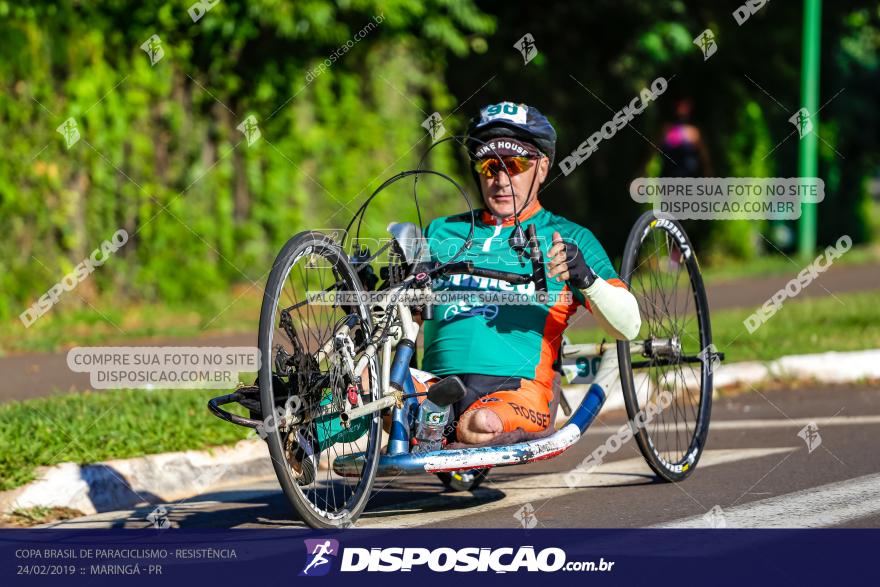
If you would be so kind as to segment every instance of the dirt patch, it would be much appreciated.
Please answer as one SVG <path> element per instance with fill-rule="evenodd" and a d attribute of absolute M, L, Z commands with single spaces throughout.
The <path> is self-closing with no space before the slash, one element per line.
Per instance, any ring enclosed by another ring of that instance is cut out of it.
<path fill-rule="evenodd" d="M 44 524 L 72 519 L 85 516 L 85 513 L 72 508 L 62 507 L 36 507 L 20 510 L 16 510 L 11 513 L 0 516 L 0 527 L 7 528 L 18 528 L 31 527 Z"/>

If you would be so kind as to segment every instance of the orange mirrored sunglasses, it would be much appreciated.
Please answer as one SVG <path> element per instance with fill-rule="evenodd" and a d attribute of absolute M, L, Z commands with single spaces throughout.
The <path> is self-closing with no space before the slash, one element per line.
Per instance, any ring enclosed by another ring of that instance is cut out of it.
<path fill-rule="evenodd" d="M 511 156 L 509 157 L 503 157 L 500 159 L 493 157 L 476 160 L 474 163 L 474 168 L 478 173 L 487 177 L 496 177 L 501 174 L 505 173 L 505 165 L 506 171 L 510 176 L 518 175 L 528 170 L 534 163 L 534 159 L 522 156 Z"/>

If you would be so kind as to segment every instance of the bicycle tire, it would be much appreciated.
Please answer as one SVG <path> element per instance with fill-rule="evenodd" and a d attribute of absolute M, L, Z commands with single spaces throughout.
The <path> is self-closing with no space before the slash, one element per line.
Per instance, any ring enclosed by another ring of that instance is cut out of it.
<path fill-rule="evenodd" d="M 689 476 L 697 466 L 708 439 L 713 389 L 712 370 L 714 358 L 709 307 L 703 282 L 693 245 L 679 222 L 668 216 L 656 217 L 653 211 L 647 211 L 635 222 L 627 240 L 620 275 L 637 299 L 642 319 L 642 327 L 636 340 L 645 343 L 646 360 L 637 361 L 636 367 L 648 370 L 637 385 L 629 342 L 617 341 L 620 377 L 627 414 L 641 453 L 653 471 L 663 480 L 677 482 Z M 649 278 L 661 293 L 660 305 L 643 292 L 646 272 L 669 267 L 670 275 Z M 668 320 L 662 314 L 670 310 L 670 300 L 675 313 L 684 302 L 684 314 L 693 302 L 694 316 Z M 679 281 L 683 267 L 686 271 L 689 294 L 679 300 Z M 674 384 L 681 383 L 681 387 L 670 390 L 668 372 L 662 368 L 672 368 Z M 675 274 L 674 285 L 664 294 L 664 280 Z M 671 448 L 669 420 L 673 423 L 675 448 Z M 698 394 L 691 390 L 693 381 L 698 382 Z M 686 420 L 690 413 L 694 416 L 692 427 Z M 700 365 L 699 374 L 692 366 L 698 361 Z M 686 374 L 682 365 L 688 365 L 690 373 Z M 644 387 L 644 401 L 640 401 L 640 394 Z"/>
<path fill-rule="evenodd" d="M 261 356 L 259 379 L 262 414 L 273 414 L 279 381 L 287 380 L 288 389 L 280 392 L 297 397 L 301 411 L 309 416 L 309 423 L 281 430 L 281 418 L 270 420 L 266 426 L 266 439 L 275 472 L 285 496 L 307 525 L 313 528 L 339 528 L 353 525 L 363 511 L 370 497 L 379 457 L 382 430 L 379 412 L 360 418 L 366 429 L 364 465 L 352 488 L 346 486 L 351 477 L 335 477 L 331 466 L 324 473 L 319 466 L 326 450 L 337 445 L 336 439 L 346 438 L 346 430 L 326 432 L 339 422 L 330 415 L 311 418 L 311 414 L 322 411 L 328 412 L 339 403 L 338 370 L 334 371 L 332 353 L 317 353 L 328 333 L 300 325 L 302 337 L 294 330 L 295 345 L 281 325 L 281 310 L 279 306 L 293 270 L 303 275 L 304 268 L 319 268 L 317 263 L 323 263 L 331 275 L 317 283 L 314 272 L 303 278 L 305 290 L 316 285 L 325 290 L 330 278 L 338 290 L 359 293 L 365 291 L 355 270 L 340 247 L 327 236 L 316 232 L 304 232 L 293 237 L 285 245 L 275 260 L 267 282 L 261 310 L 258 344 Z M 340 306 L 299 305 L 302 296 L 293 287 L 294 294 L 285 293 L 295 303 L 285 309 L 291 322 L 290 308 L 296 307 L 302 323 L 323 311 L 332 313 L 327 317 L 328 324 L 338 315 L 354 316 L 367 335 L 371 327 L 369 307 L 363 302 L 346 307 L 351 313 L 341 310 Z M 379 399 L 378 366 L 371 360 L 366 371 L 370 392 L 361 392 L 364 402 Z M 292 349 L 283 356 L 276 343 L 283 349 L 286 343 Z M 325 375 L 321 370 L 321 356 L 329 368 Z M 323 444 L 332 440 L 332 444 L 323 449 Z M 340 440 L 342 446 L 353 442 Z M 338 503 L 337 495 L 341 490 L 342 496 Z M 317 381 L 323 382 L 319 391 Z M 329 336 L 336 337 L 337 329 Z M 319 494 L 324 489 L 323 501 Z"/>

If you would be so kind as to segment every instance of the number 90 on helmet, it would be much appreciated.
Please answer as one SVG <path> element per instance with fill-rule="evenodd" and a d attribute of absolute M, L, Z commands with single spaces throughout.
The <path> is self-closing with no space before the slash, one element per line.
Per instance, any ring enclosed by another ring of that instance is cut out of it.
<path fill-rule="evenodd" d="M 557 134 L 549 120 L 536 108 L 520 103 L 506 101 L 500 103 L 488 105 L 481 108 L 479 114 L 469 122 L 467 133 L 467 146 L 471 156 L 482 143 L 495 138 L 509 137 L 516 138 L 531 143 L 550 159 L 550 166 L 554 163 Z"/>

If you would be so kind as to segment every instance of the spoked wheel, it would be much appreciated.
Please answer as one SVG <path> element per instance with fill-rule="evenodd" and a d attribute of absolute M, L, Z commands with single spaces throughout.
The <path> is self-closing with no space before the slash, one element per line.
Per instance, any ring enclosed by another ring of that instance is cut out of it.
<path fill-rule="evenodd" d="M 642 322 L 640 333 L 633 341 L 617 343 L 621 380 L 628 417 L 637 429 L 635 436 L 642 454 L 655 473 L 667 481 L 679 481 L 687 477 L 695 468 L 704 448 L 709 428 L 712 396 L 712 362 L 714 357 L 708 304 L 698 263 L 692 245 L 680 224 L 669 217 L 657 217 L 650 210 L 639 218 L 629 234 L 623 259 L 621 275 L 638 301 Z M 641 352 L 629 353 L 632 342 L 642 346 Z"/>
<path fill-rule="evenodd" d="M 260 402 L 265 419 L 266 438 L 276 474 L 286 497 L 308 525 L 317 528 L 332 528 L 351 525 L 362 512 L 368 501 L 378 462 L 382 431 L 379 413 L 360 417 L 343 426 L 338 415 L 351 402 L 367 403 L 379 397 L 378 366 L 371 360 L 362 373 L 353 373 L 352 368 L 363 354 L 371 329 L 369 308 L 365 302 L 343 305 L 308 301 L 307 293 L 359 293 L 364 291 L 356 272 L 339 246 L 323 234 L 306 231 L 289 240 L 275 261 L 266 286 L 260 318 L 259 337 L 261 364 L 259 376 Z M 364 452 L 363 466 L 359 476 L 339 477 L 332 472 L 332 460 L 340 456 Z"/>
<path fill-rule="evenodd" d="M 437 473 L 437 476 L 448 490 L 453 491 L 473 491 L 485 480 L 489 473 L 489 468 L 464 471 L 443 472 Z"/>

